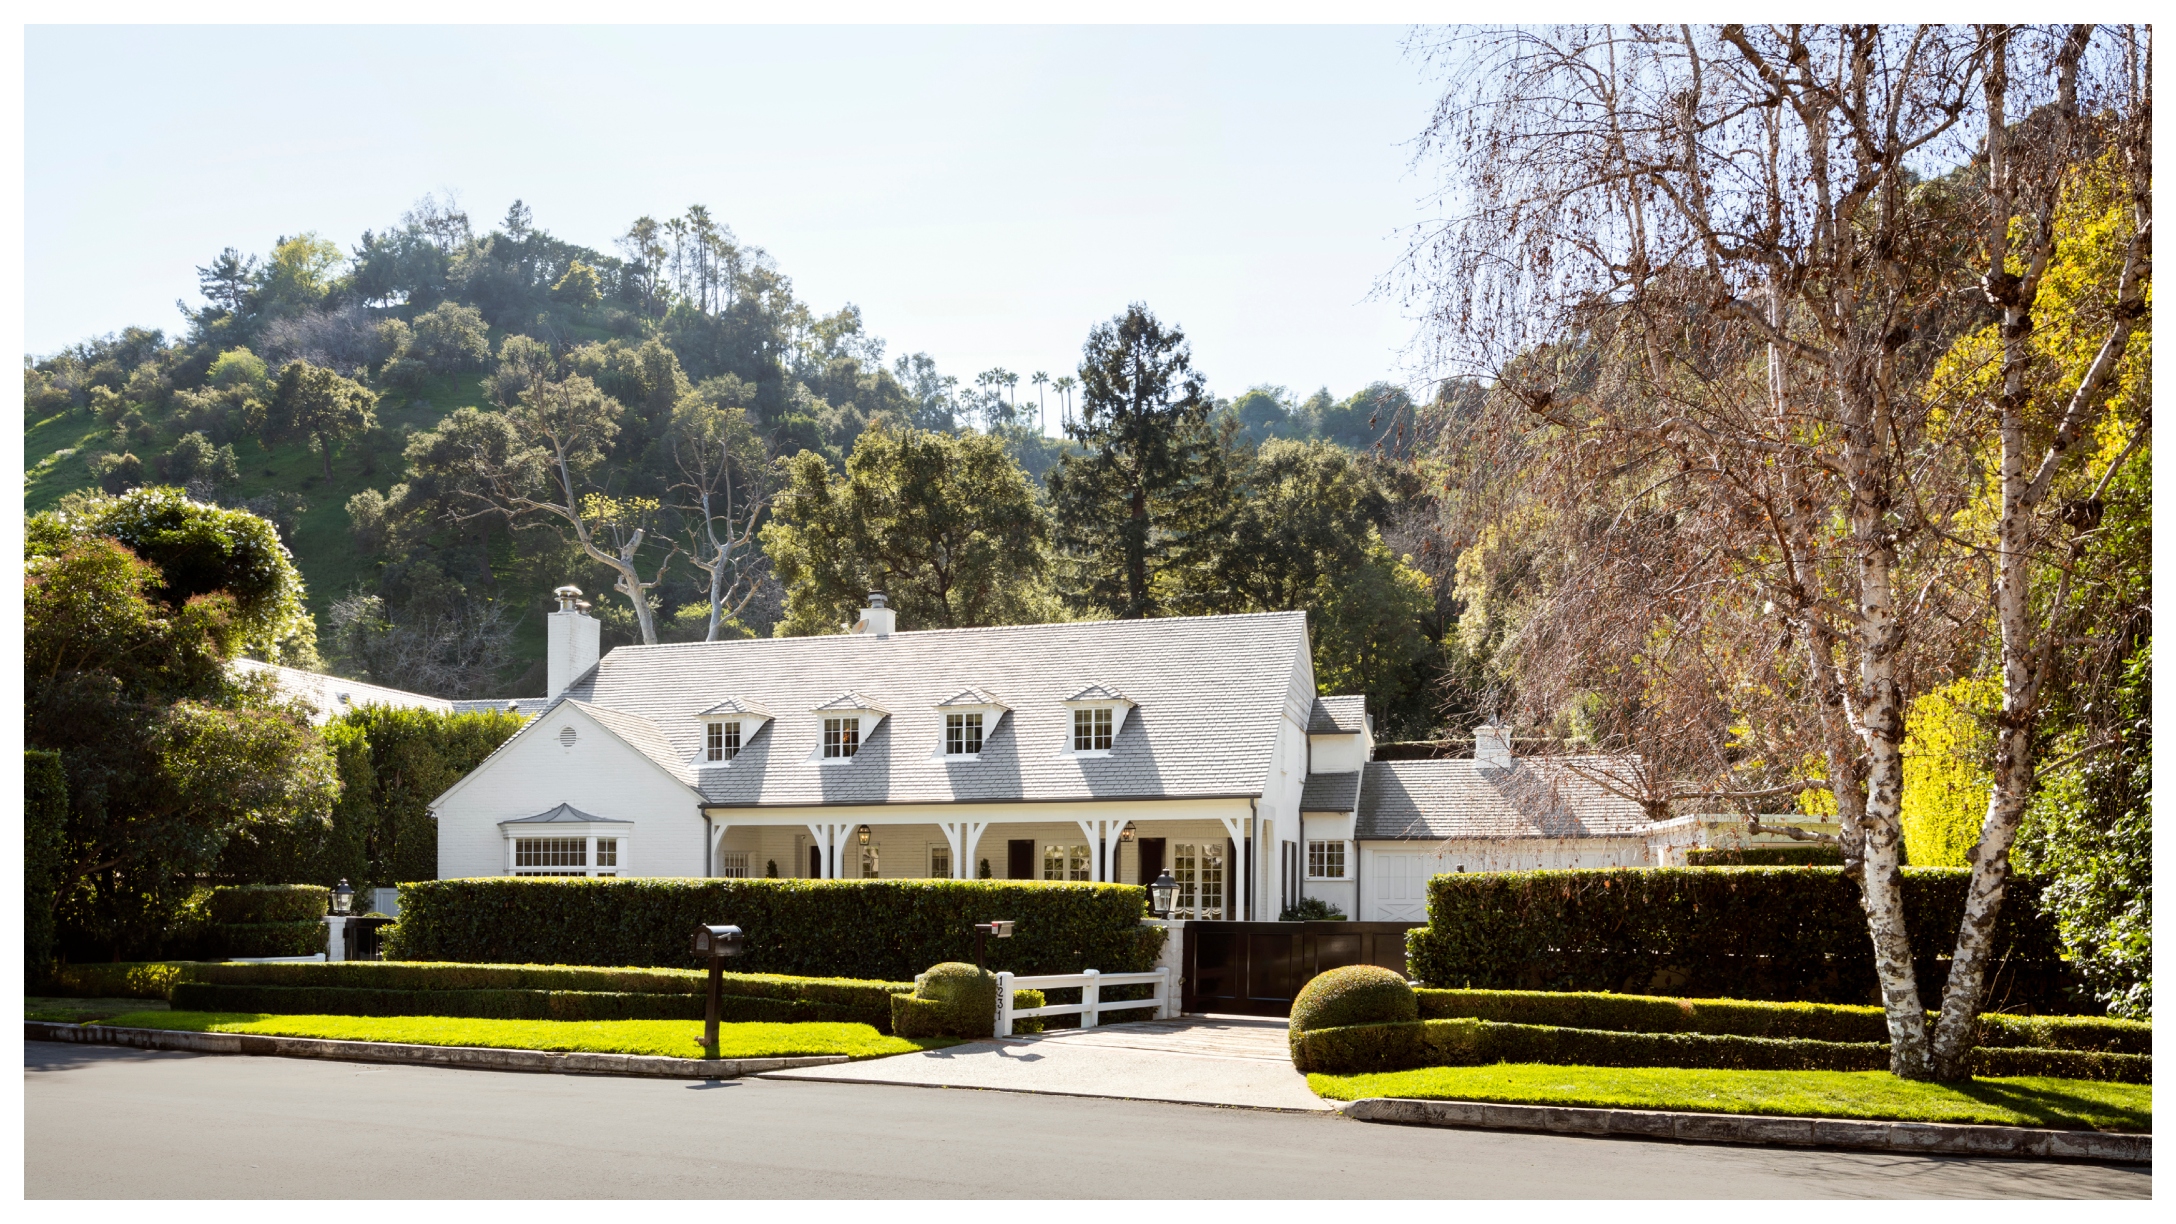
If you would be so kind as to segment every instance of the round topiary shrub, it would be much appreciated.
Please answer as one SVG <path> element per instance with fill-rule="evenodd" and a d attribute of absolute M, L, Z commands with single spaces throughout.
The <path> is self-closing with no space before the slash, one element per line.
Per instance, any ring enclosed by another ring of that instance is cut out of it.
<path fill-rule="evenodd" d="M 1419 1019 L 1417 996 L 1403 977 L 1389 969 L 1369 964 L 1340 967 L 1320 974 L 1306 984 L 1295 999 L 1290 1012 L 1290 1034 L 1294 1043 L 1306 1031 L 1356 1025 L 1415 1022 Z"/>
<path fill-rule="evenodd" d="M 898 1033 L 902 1036 L 928 1036 L 987 1037 L 994 1031 L 996 1003 L 996 977 L 974 965 L 946 961 L 917 976 L 913 1004 L 895 1011 L 895 1029 L 900 1019 L 919 1031 Z"/>

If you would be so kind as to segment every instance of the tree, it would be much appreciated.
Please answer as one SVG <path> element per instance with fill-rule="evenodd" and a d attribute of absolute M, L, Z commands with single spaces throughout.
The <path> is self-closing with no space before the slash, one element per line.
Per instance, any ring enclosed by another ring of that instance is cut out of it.
<path fill-rule="evenodd" d="M 333 277 L 343 258 L 337 246 L 311 231 L 295 237 L 281 237 L 258 273 L 251 298 L 262 313 L 273 317 L 298 315 L 324 305 L 333 288 Z"/>
<path fill-rule="evenodd" d="M 470 306 L 446 302 L 416 316 L 413 322 L 412 354 L 436 374 L 458 373 L 481 368 L 490 356 L 486 324 L 480 311 Z"/>
<path fill-rule="evenodd" d="M 1179 328 L 1166 328 L 1139 303 L 1091 331 L 1079 370 L 1082 393 L 1081 416 L 1067 431 L 1087 452 L 1064 457 L 1051 474 L 1050 487 L 1059 547 L 1079 574 L 1067 596 L 1076 605 L 1132 619 L 1159 612 L 1151 577 L 1174 545 L 1176 524 L 1216 445 L 1206 425 L 1210 405 L 1202 377 L 1192 369 L 1190 348 Z"/>
<path fill-rule="evenodd" d="M 374 427 L 376 395 L 364 386 L 333 371 L 296 360 L 283 367 L 269 404 L 265 424 L 266 444 L 294 438 L 307 438 L 315 442 L 321 454 L 325 479 L 332 480 L 331 456 L 334 445 Z"/>
<path fill-rule="evenodd" d="M 1899 873 L 1902 744 L 1913 688 L 1993 619 L 2009 652 L 2016 616 L 1973 584 L 1985 570 L 1950 532 L 1979 487 L 1970 415 L 1929 392 L 1929 378 L 1952 337 L 1980 326 L 1962 295 L 1976 285 L 2000 312 L 2021 292 L 2001 241 L 1975 253 L 1969 235 L 2028 233 L 2022 264 L 2036 267 L 2053 227 L 2015 199 L 2003 152 L 2013 114 L 2048 108 L 2019 132 L 2040 154 L 2031 175 L 2051 191 L 2079 165 L 2080 142 L 2063 133 L 2082 108 L 2133 132 L 2142 93 L 2122 64 L 2127 37 L 2105 39 L 2095 59 L 2091 34 L 1907 26 L 1513 31 L 1443 45 L 1462 65 L 1426 139 L 1450 160 L 1465 210 L 1415 249 L 1445 359 L 1500 376 L 1498 404 L 1543 424 L 1561 469 L 1550 514 L 1583 572 L 1546 609 L 1563 642 L 1593 645 L 1604 627 L 1636 664 L 1608 708 L 1654 710 L 1659 692 L 1681 693 L 1682 734 L 1719 740 L 1763 691 L 1791 693 L 1841 820 L 1847 866 L 1859 880 L 1891 1034 L 1892 1069 L 1902 1077 L 1962 1077 L 2015 822 L 1991 806 L 1948 986 L 1930 1043 L 1905 927 Z M 1712 754 L 1719 765 L 1751 759 L 1785 777 L 1768 795 L 1804 790 L 1803 760 L 1738 750 Z M 2139 211 L 2132 267 L 2111 309 L 2135 323 L 2146 225 Z M 2005 661 L 2004 721 L 2031 729 L 2019 671 Z M 2076 424 L 2049 422 L 2041 471 L 2060 463 Z M 2030 45 L 2038 67 L 2027 85 L 2011 73 Z M 2128 324 L 2111 327 L 2100 351 L 2118 358 Z M 2010 564 L 2029 551 L 2007 535 L 1995 550 Z M 1657 634 L 1674 643 L 1668 671 L 1655 665 Z M 2067 403 L 2095 402 L 2084 381 Z"/>
<path fill-rule="evenodd" d="M 771 462 L 742 409 L 717 404 L 699 394 L 689 393 L 676 406 L 671 424 L 671 443 L 675 465 L 682 479 L 673 489 L 692 499 L 680 508 L 690 517 L 689 559 L 709 577 L 706 641 L 716 641 L 725 622 L 736 619 L 758 590 L 757 565 L 763 558 L 755 547 L 756 525 L 769 498 Z"/>
<path fill-rule="evenodd" d="M 906 628 L 929 629 L 1037 622 L 1055 618 L 1048 580 L 1048 522 L 1028 479 L 995 438 L 976 434 L 950 435 L 879 423 L 861 436 L 841 476 L 833 473 L 820 456 L 806 451 L 785 462 L 785 482 L 773 503 L 773 518 L 760 535 L 788 595 L 780 633 L 810 634 L 836 631 L 871 591 L 884 591 Z"/>
<path fill-rule="evenodd" d="M 57 891 L 63 955 L 121 958 L 156 955 L 165 932 L 193 891 L 195 879 L 239 831 L 257 824 L 303 824 L 323 819 L 337 789 L 328 758 L 303 712 L 278 702 L 269 684 L 230 680 L 225 662 L 247 637 L 233 594 L 214 589 L 173 605 L 162 598 L 167 578 L 112 537 L 83 535 L 46 514 L 34 519 L 24 587 L 26 745 L 62 754 L 69 805 Z"/>

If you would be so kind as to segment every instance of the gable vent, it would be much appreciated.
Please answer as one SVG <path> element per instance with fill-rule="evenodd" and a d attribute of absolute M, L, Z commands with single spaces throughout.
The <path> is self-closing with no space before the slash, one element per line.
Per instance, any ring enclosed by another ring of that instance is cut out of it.
<path fill-rule="evenodd" d="M 570 725 L 562 728 L 558 738 L 563 748 L 571 748 L 577 741 L 577 730 Z"/>

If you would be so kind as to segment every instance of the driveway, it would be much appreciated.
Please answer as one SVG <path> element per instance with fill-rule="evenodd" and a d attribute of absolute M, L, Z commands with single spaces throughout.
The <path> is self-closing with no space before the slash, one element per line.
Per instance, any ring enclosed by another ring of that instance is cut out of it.
<path fill-rule="evenodd" d="M 1307 1111 L 1328 1111 L 1336 1107 L 1313 1094 L 1289 1058 L 1287 1022 L 1280 1018 L 1212 1016 L 1056 1031 L 1042 1035 L 988 1041 L 865 1062 L 765 1073 L 768 1078 L 962 1088 Z"/>
<path fill-rule="evenodd" d="M 773 1080 L 693 1082 L 491 1072 L 258 1057 L 197 1055 L 26 1042 L 24 1188 L 30 1198 L 1119 1198 L 2142 1198 L 2152 1193 L 2147 1169 L 1822 1151 L 1717 1148 L 1645 1141 L 1368 1125 L 1333 1114 L 1206 1108 L 1123 1100 Z"/>

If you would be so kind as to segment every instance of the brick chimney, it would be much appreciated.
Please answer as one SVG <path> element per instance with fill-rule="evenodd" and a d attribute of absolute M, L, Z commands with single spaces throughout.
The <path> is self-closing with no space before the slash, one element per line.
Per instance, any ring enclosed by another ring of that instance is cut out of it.
<path fill-rule="evenodd" d="M 588 615 L 589 604 L 581 600 L 582 591 L 574 586 L 565 584 L 552 593 L 559 601 L 559 609 L 547 617 L 548 654 L 547 658 L 548 682 L 547 700 L 558 699 L 573 681 L 595 666 L 600 658 L 600 622 Z"/>

